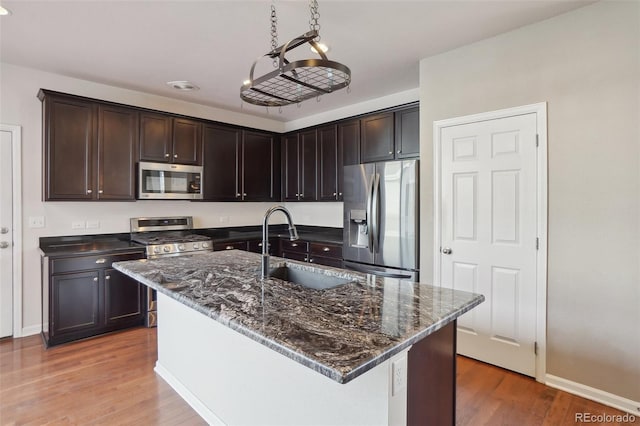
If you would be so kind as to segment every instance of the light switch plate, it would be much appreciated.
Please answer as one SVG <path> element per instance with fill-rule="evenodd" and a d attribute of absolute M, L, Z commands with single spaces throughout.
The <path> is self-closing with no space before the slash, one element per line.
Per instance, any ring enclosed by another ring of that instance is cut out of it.
<path fill-rule="evenodd" d="M 28 220 L 28 227 L 31 228 L 44 228 L 45 226 L 45 217 L 43 216 L 35 216 L 33 217 L 29 217 Z"/>
<path fill-rule="evenodd" d="M 100 222 L 97 220 L 87 220 L 86 223 L 86 228 L 89 229 L 96 229 L 100 227 Z"/>

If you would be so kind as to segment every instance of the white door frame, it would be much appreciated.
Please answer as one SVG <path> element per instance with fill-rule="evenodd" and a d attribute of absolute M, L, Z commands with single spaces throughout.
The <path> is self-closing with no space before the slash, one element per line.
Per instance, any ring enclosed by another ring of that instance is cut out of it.
<path fill-rule="evenodd" d="M 434 174 L 434 270 L 433 281 L 434 285 L 440 285 L 441 274 L 440 265 L 440 257 L 441 237 L 440 233 L 441 219 L 441 142 L 442 128 L 532 113 L 536 113 L 538 143 L 536 173 L 537 203 L 537 230 L 539 241 L 539 248 L 536 261 L 536 332 L 537 352 L 536 361 L 536 381 L 546 383 L 546 322 L 547 300 L 547 164 L 547 102 L 533 104 L 436 121 L 433 126 Z"/>
<path fill-rule="evenodd" d="M 22 227 L 22 196 L 21 173 L 21 126 L 13 125 L 0 124 L 0 131 L 5 131 L 11 133 L 12 155 L 12 213 L 13 239 L 14 243 L 12 248 L 13 264 L 13 337 L 22 337 L 22 238 L 23 234 Z"/>

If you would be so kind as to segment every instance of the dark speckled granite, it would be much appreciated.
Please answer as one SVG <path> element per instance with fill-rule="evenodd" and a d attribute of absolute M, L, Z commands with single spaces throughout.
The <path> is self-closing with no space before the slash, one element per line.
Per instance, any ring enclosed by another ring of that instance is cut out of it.
<path fill-rule="evenodd" d="M 300 363 L 340 383 L 346 383 L 449 323 L 484 300 L 484 296 L 395 279 L 375 277 L 354 272 L 271 257 L 271 267 L 285 266 L 351 279 L 350 283 L 326 290 L 316 290 L 273 278 L 262 281 L 258 275 L 260 256 L 253 253 L 231 250 L 198 255 L 152 260 L 131 261 L 114 263 L 114 267 L 129 276 Z"/>

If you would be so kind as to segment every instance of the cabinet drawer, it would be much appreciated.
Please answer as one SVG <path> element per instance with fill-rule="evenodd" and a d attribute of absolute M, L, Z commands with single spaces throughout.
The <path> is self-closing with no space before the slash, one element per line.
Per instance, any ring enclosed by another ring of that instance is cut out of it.
<path fill-rule="evenodd" d="M 297 241 L 292 241 L 285 239 L 281 239 L 280 242 L 281 252 L 300 252 L 307 253 L 309 249 L 309 243 L 305 241 L 295 240 Z"/>
<path fill-rule="evenodd" d="M 260 253 L 262 252 L 262 240 L 252 240 L 247 242 L 247 250 L 251 252 Z M 277 240 L 275 239 L 269 239 L 269 254 L 274 255 L 276 251 L 275 252 L 275 248 L 277 245 Z"/>
<path fill-rule="evenodd" d="M 247 250 L 247 242 L 245 241 L 235 241 L 237 242 L 215 243 L 214 242 L 213 249 L 214 251 L 229 250 L 237 249 L 240 250 Z"/>
<path fill-rule="evenodd" d="M 113 254 L 90 256 L 79 256 L 66 258 L 54 259 L 51 262 L 51 274 L 65 273 L 77 271 L 108 268 L 114 262 L 140 259 L 144 258 L 144 254 L 141 252 L 137 252 L 133 253 Z"/>
<path fill-rule="evenodd" d="M 318 256 L 311 255 L 309 258 L 309 262 L 332 267 L 341 268 L 343 267 L 343 260 L 340 258 L 332 258 L 328 257 Z"/>
<path fill-rule="evenodd" d="M 331 244 L 316 243 L 312 242 L 310 245 L 310 254 L 317 255 L 325 257 L 336 258 L 342 259 L 342 246 Z"/>
<path fill-rule="evenodd" d="M 281 258 L 282 257 L 287 259 L 298 260 L 296 261 L 307 262 L 308 260 L 308 256 L 306 252 L 294 252 L 296 251 L 284 252 L 283 250 Z"/>

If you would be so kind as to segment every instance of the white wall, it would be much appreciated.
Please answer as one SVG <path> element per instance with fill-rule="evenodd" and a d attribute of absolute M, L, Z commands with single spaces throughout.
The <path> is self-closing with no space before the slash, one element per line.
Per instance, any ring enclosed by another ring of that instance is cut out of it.
<path fill-rule="evenodd" d="M 41 202 L 42 158 L 42 147 L 41 104 L 36 96 L 40 88 L 149 108 L 278 132 L 284 132 L 284 123 L 227 111 L 71 78 L 7 64 L 0 63 L 0 123 L 22 125 L 22 145 L 23 231 L 23 333 L 28 334 L 40 331 L 40 265 L 38 245 L 39 237 L 50 236 L 129 232 L 129 217 L 172 215 L 194 215 L 195 227 L 211 227 L 257 225 L 262 223 L 262 214 L 272 203 L 194 203 L 186 201 L 89 202 Z M 342 227 L 342 203 L 287 203 L 297 224 Z M 70 229 L 73 221 L 99 220 L 99 229 Z M 46 223 L 45 229 L 28 229 L 28 217 L 44 215 Z M 274 215 L 271 223 L 283 223 L 283 216 Z"/>
<path fill-rule="evenodd" d="M 566 14 L 452 51 L 422 60 L 420 66 L 421 130 L 421 157 L 423 164 L 431 164 L 433 157 L 433 121 L 476 113 L 548 101 L 548 330 L 547 373 L 640 402 L 640 149 L 640 2 L 597 2 Z M 422 250 L 421 269 L 425 277 L 432 273 L 433 221 L 432 176 L 424 172 L 421 181 L 421 244 Z"/>

